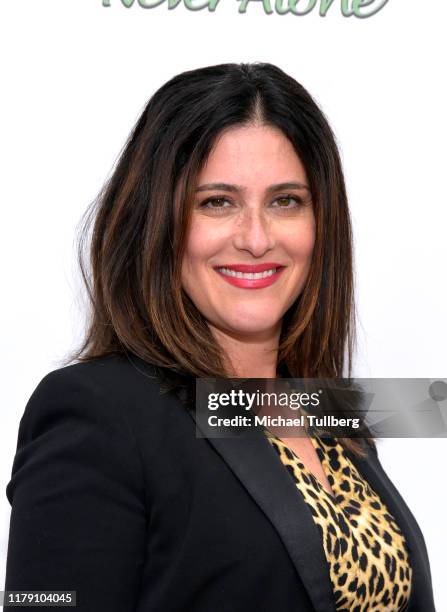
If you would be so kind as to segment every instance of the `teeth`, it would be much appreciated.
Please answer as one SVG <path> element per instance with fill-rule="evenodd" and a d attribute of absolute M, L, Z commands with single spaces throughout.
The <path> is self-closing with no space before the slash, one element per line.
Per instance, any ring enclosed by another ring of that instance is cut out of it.
<path fill-rule="evenodd" d="M 266 278 L 273 275 L 277 270 L 276 268 L 262 272 L 258 273 L 247 273 L 237 272 L 224 267 L 220 267 L 222 268 L 218 268 L 219 272 L 225 275 L 237 278 L 253 280 L 261 279 Z"/>

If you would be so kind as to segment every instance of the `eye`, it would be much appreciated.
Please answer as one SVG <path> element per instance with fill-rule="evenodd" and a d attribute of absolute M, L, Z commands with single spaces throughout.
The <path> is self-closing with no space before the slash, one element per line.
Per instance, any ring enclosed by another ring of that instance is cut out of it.
<path fill-rule="evenodd" d="M 216 196 L 214 197 L 208 198 L 199 204 L 199 208 L 203 210 L 209 211 L 213 213 L 219 213 L 224 211 L 228 209 L 232 204 L 226 197 L 220 196 Z"/>
<path fill-rule="evenodd" d="M 300 196 L 285 195 L 277 197 L 273 202 L 273 206 L 276 204 L 275 208 L 283 209 L 287 210 L 295 208 L 298 208 L 304 204 L 303 200 Z"/>

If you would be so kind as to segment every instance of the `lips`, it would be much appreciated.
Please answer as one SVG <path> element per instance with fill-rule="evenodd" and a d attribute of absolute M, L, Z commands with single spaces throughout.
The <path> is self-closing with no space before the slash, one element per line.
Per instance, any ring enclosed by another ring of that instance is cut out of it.
<path fill-rule="evenodd" d="M 251 289 L 260 289 L 271 285 L 277 281 L 285 267 L 275 262 L 267 262 L 262 264 L 231 264 L 215 267 L 216 272 L 227 282 L 232 285 L 240 288 Z"/>

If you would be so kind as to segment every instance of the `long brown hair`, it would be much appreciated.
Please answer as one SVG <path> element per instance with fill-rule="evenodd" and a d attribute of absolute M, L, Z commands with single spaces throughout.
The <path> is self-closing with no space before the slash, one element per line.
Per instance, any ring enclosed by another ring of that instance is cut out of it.
<path fill-rule="evenodd" d="M 325 117 L 307 91 L 292 78 L 272 64 L 220 64 L 183 73 L 163 85 L 150 99 L 135 126 L 107 183 L 86 214 L 79 241 L 80 266 L 91 302 L 90 318 L 82 344 L 71 356 L 69 360 L 85 361 L 112 353 L 130 351 L 164 371 L 191 377 L 227 377 L 220 349 L 205 320 L 181 287 L 181 264 L 188 233 L 192 196 L 197 176 L 219 134 L 228 127 L 260 121 L 280 129 L 293 145 L 306 170 L 315 214 L 316 236 L 311 267 L 304 290 L 284 316 L 278 355 L 278 369 L 295 378 L 334 378 L 351 374 L 354 333 L 353 270 L 351 227 L 343 172 L 335 138 Z M 361 454 L 361 444 L 353 440 L 344 440 L 346 448 Z M 84 260 L 87 245 L 89 260 Z"/>

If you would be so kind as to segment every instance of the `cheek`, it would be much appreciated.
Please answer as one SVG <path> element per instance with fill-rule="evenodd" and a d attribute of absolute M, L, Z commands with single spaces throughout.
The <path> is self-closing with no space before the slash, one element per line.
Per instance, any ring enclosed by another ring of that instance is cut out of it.
<path fill-rule="evenodd" d="M 315 240 L 315 236 L 314 232 L 311 232 L 305 239 L 303 242 L 302 249 L 303 256 L 309 259 L 310 260 L 312 256 L 314 248 Z"/>
<path fill-rule="evenodd" d="M 313 252 L 315 241 L 315 226 L 313 221 L 311 221 L 304 226 L 300 227 L 298 231 L 293 234 L 288 236 L 287 241 L 287 246 L 290 256 L 298 262 L 304 264 L 310 262 Z"/>
<path fill-rule="evenodd" d="M 195 278 L 197 281 L 199 276 L 207 272 L 207 263 L 213 255 L 218 249 L 216 241 L 207 229 L 198 223 L 193 223 L 188 237 L 182 265 L 182 282 L 185 287 L 194 287 Z"/>

